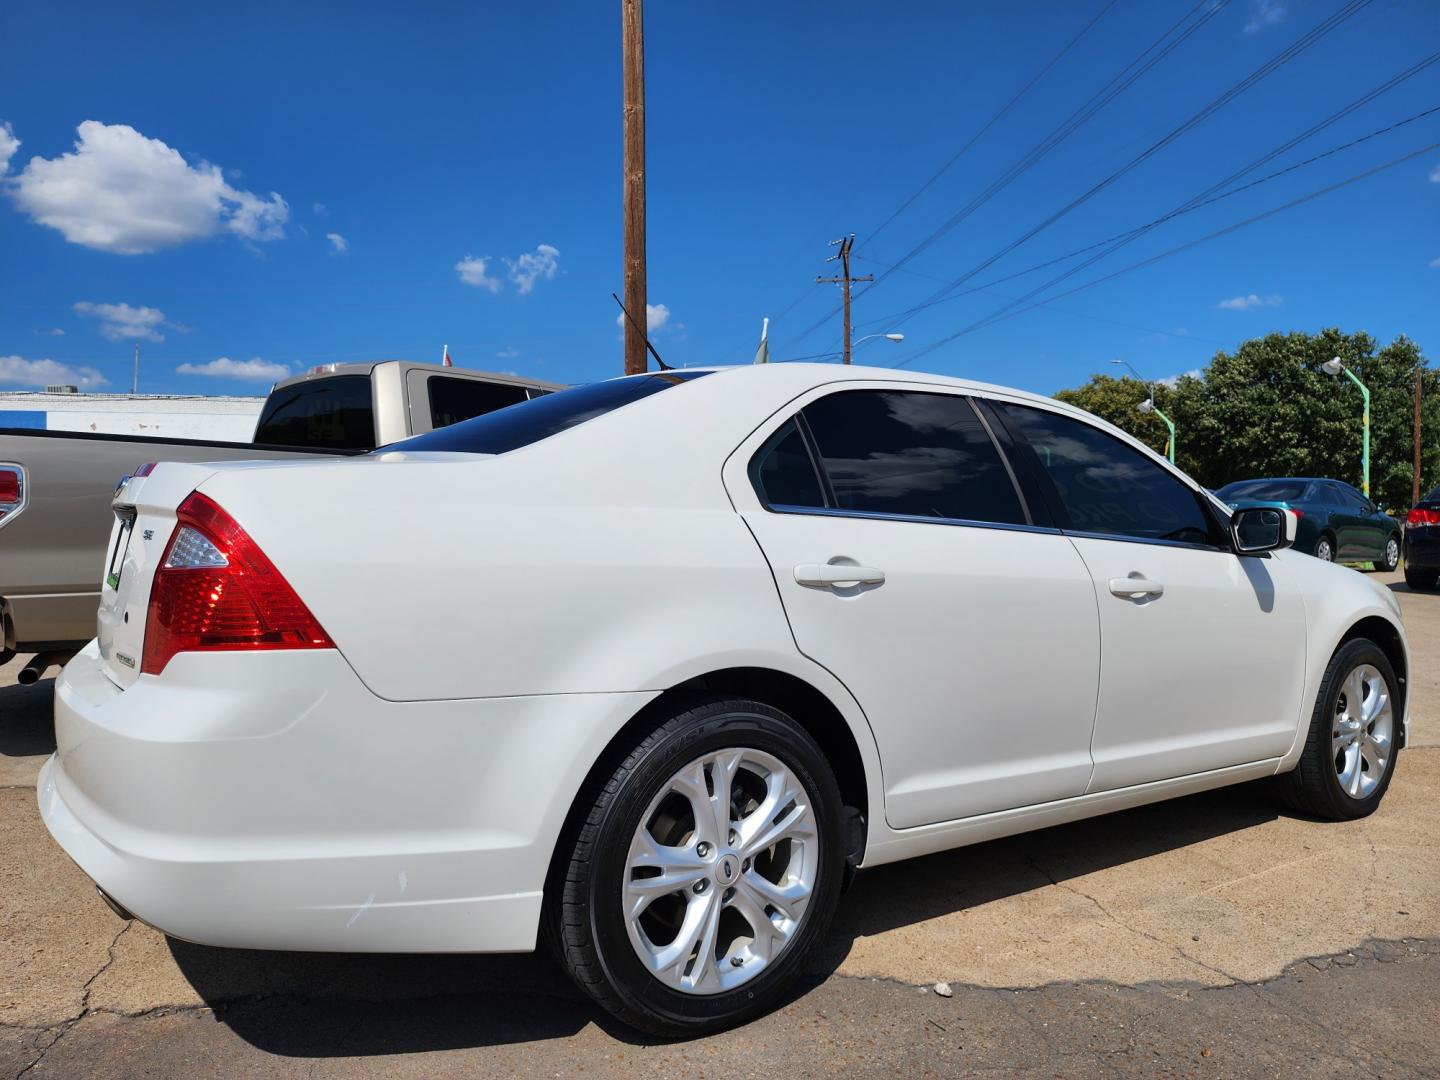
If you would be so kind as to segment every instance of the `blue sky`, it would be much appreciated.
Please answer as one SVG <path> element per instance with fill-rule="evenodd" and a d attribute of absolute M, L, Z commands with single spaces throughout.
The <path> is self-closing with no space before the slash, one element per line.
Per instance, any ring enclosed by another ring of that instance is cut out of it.
<path fill-rule="evenodd" d="M 1041 307 L 949 339 L 1078 260 L 899 316 L 956 278 L 979 287 L 1162 216 L 1440 48 L 1440 7 L 1431 0 L 1373 0 L 1299 55 L 979 273 L 972 271 L 1127 163 L 1343 7 L 1342 0 L 1230 0 L 1213 12 L 1188 0 L 1035 0 L 1003 4 L 651 3 L 646 11 L 649 173 L 649 272 L 655 343 L 669 363 L 749 362 L 765 315 L 777 360 L 837 350 L 840 324 L 834 287 L 812 285 L 837 235 L 857 233 L 855 273 L 883 273 L 1016 164 L 1186 13 L 1202 26 L 1071 135 L 869 292 L 857 286 L 856 335 L 899 328 L 906 342 L 862 344 L 856 358 L 1054 392 L 1124 358 L 1152 377 L 1177 375 L 1251 335 L 1332 325 L 1416 338 L 1434 359 L 1440 349 L 1440 151 L 1434 150 L 1324 197 Z M 128 389 L 132 342 L 142 343 L 142 391 L 262 394 L 277 375 L 319 362 L 400 357 L 436 360 L 447 341 L 458 364 L 573 382 L 618 375 L 622 359 L 612 291 L 621 291 L 619 3 L 246 4 L 223 12 L 195 4 L 83 5 L 11 0 L 0 12 L 0 38 L 10 43 L 0 74 L 0 278 L 0 387 L 70 378 L 96 389 Z M 1439 112 L 1162 225 L 1037 298 L 1051 297 L 1440 140 Z M 1248 182 L 1440 104 L 1440 64 L 1434 64 L 1236 183 Z M 900 215 L 879 228 L 1097 15 L 1071 49 Z"/>

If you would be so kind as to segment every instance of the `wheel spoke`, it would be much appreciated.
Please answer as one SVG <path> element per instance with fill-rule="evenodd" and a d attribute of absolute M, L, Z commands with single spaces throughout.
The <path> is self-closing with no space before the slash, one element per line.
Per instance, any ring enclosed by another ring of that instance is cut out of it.
<path fill-rule="evenodd" d="M 715 956 L 720 917 L 723 907 L 713 892 L 708 900 L 698 939 L 698 950 L 693 967 L 688 972 L 681 975 L 680 983 L 682 988 L 694 991 L 709 988 L 718 988 L 718 975 Z"/>
<path fill-rule="evenodd" d="M 746 857 L 753 858 L 761 854 L 782 840 L 812 838 L 816 833 L 809 806 L 798 800 L 784 816 L 753 833 L 750 837 L 744 838 L 742 852 Z"/>
<path fill-rule="evenodd" d="M 1385 691 L 1382 685 L 1376 685 L 1370 696 L 1364 703 L 1360 711 L 1361 718 L 1367 725 L 1374 722 L 1383 712 L 1387 711 L 1390 703 L 1389 695 Z"/>
<path fill-rule="evenodd" d="M 765 903 L 743 878 L 738 884 L 728 905 L 739 913 L 751 927 L 752 935 L 751 952 L 767 960 L 774 955 L 788 938 L 765 911 Z"/>
<path fill-rule="evenodd" d="M 772 906 L 786 918 L 794 920 L 802 913 L 810 894 L 810 888 L 802 882 L 795 882 L 788 885 L 781 885 L 771 881 L 752 869 L 743 876 L 742 881 L 748 890 L 754 894 L 760 903 Z"/>
<path fill-rule="evenodd" d="M 1351 671 L 1347 677 L 1343 686 L 1346 702 L 1345 716 L 1352 719 L 1360 717 L 1362 710 L 1362 704 L 1364 697 L 1364 683 L 1361 670 L 1357 668 Z"/>
<path fill-rule="evenodd" d="M 652 969 L 673 984 L 681 984 L 684 980 L 683 965 L 688 961 L 710 924 L 713 911 L 719 907 L 713 891 L 702 897 L 697 897 L 689 903 L 680 929 L 673 940 L 651 954 L 650 961 Z"/>

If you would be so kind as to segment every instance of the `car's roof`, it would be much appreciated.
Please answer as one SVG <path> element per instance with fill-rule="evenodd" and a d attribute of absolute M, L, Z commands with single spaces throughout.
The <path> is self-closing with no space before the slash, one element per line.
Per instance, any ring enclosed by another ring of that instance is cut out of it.
<path fill-rule="evenodd" d="M 780 362 L 760 365 L 714 365 L 684 370 L 708 370 L 770 381 L 793 382 L 797 387 L 823 384 L 849 380 L 866 381 L 882 380 L 903 383 L 938 385 L 960 390 L 1003 395 L 1081 412 L 1053 398 L 1006 386 L 909 369 L 805 362 Z"/>
<path fill-rule="evenodd" d="M 1222 486 L 1229 487 L 1239 484 L 1260 483 L 1304 483 L 1327 482 L 1344 483 L 1344 481 L 1335 481 L 1328 478 L 1314 477 L 1287 477 L 1257 477 L 1232 481 Z"/>

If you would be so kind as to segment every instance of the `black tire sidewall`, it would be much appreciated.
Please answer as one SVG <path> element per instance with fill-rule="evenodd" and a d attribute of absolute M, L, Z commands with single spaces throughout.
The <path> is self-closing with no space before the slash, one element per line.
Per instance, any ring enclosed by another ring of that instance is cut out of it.
<path fill-rule="evenodd" d="M 1307 754 L 1311 759 L 1309 763 L 1321 779 L 1325 799 L 1337 819 L 1356 819 L 1373 813 L 1383 798 L 1396 771 L 1402 738 L 1404 703 L 1392 665 L 1383 650 L 1370 639 L 1357 639 L 1346 643 L 1337 652 L 1328 668 L 1317 702 Z M 1332 735 L 1335 711 L 1344 680 L 1353 669 L 1362 664 L 1371 664 L 1384 675 L 1391 698 L 1393 721 L 1390 759 L 1384 775 L 1370 795 L 1363 799 L 1352 798 L 1342 788 L 1334 766 Z"/>
<path fill-rule="evenodd" d="M 693 707 L 683 724 L 663 734 L 625 776 L 600 825 L 588 883 L 587 909 L 595 952 L 608 983 L 627 1008 L 653 1019 L 646 1027 L 663 1027 L 675 1034 L 700 1033 L 737 1023 L 769 1008 L 784 992 L 826 930 L 838 901 L 844 866 L 842 808 L 837 783 L 818 746 L 800 726 L 776 710 L 755 702 L 725 701 Z M 657 791 L 685 764 L 709 752 L 734 746 L 769 752 L 793 770 L 810 795 L 821 844 L 816 886 L 799 932 L 776 963 L 737 989 L 714 995 L 689 995 L 669 988 L 654 977 L 637 956 L 630 941 L 620 901 L 627 857 L 634 832 Z"/>

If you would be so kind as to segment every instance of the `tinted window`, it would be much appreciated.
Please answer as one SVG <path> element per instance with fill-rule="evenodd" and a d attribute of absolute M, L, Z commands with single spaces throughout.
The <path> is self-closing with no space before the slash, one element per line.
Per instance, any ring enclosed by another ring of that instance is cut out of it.
<path fill-rule="evenodd" d="M 555 392 L 505 409 L 480 416 L 394 444 L 415 451 L 448 451 L 488 454 L 499 454 L 534 443 L 673 386 L 711 373 L 703 371 L 675 371 L 626 377 Z"/>
<path fill-rule="evenodd" d="M 1039 409 L 996 403 L 1010 426 L 1033 450 L 1039 466 L 1054 485 L 1073 530 L 1141 538 L 1204 543 L 1211 542 L 1211 525 L 1194 492 L 1165 470 L 1134 449 L 1085 422 Z"/>
<path fill-rule="evenodd" d="M 802 413 L 812 433 L 838 509 L 1025 525 L 1027 521 L 1015 488 L 996 448 L 967 399 L 950 395 L 914 392 L 857 390 L 834 393 L 806 407 Z"/>
<path fill-rule="evenodd" d="M 445 376 L 432 376 L 428 381 L 428 393 L 432 428 L 444 427 L 512 405 L 528 400 L 527 390 L 523 387 Z"/>
<path fill-rule="evenodd" d="M 754 457 L 751 466 L 752 481 L 762 502 L 768 506 L 825 507 L 825 498 L 812 458 L 795 421 L 791 420 L 775 433 Z"/>
<path fill-rule="evenodd" d="M 375 427 L 370 379 L 368 375 L 344 375 L 304 382 L 273 392 L 267 401 L 257 424 L 254 442 L 282 446 L 369 450 L 375 448 Z"/>
<path fill-rule="evenodd" d="M 1368 499 L 1355 489 L 1343 483 L 1334 482 L 1333 486 L 1339 495 L 1338 501 L 1341 506 L 1350 511 L 1360 513 L 1371 513 L 1371 505 Z"/>
<path fill-rule="evenodd" d="M 1217 493 L 1222 500 L 1229 501 L 1244 499 L 1275 501 L 1295 501 L 1303 498 L 1309 485 L 1302 481 L 1280 480 L 1254 480 L 1233 483 L 1224 487 Z"/>

